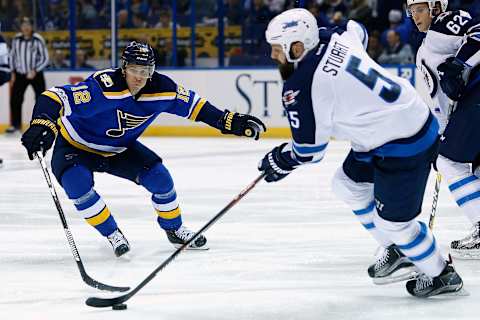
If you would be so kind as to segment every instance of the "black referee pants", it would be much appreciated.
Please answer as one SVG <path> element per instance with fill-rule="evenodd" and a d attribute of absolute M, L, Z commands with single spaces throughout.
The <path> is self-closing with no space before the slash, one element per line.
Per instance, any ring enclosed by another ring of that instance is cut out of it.
<path fill-rule="evenodd" d="M 38 72 L 33 79 L 27 79 L 25 74 L 15 73 L 15 80 L 13 84 L 10 102 L 11 125 L 17 129 L 21 131 L 22 119 L 22 105 L 24 100 L 24 96 L 26 89 L 31 84 L 35 92 L 36 99 L 44 92 L 46 88 L 44 75 L 43 72 Z"/>

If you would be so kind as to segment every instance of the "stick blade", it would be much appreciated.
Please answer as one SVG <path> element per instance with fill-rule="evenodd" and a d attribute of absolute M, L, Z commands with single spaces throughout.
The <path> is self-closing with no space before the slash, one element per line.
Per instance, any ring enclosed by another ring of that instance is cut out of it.
<path fill-rule="evenodd" d="M 91 307 L 100 308 L 112 307 L 112 306 L 121 304 L 126 301 L 130 298 L 130 297 L 129 293 L 125 295 L 113 298 L 108 298 L 90 297 L 86 300 L 85 304 Z"/>

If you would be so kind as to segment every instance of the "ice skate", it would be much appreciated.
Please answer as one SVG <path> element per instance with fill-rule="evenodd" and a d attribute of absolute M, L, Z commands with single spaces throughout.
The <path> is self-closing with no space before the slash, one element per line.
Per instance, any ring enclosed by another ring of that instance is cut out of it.
<path fill-rule="evenodd" d="M 126 238 L 124 236 L 120 229 L 116 229 L 114 232 L 107 237 L 112 246 L 113 249 L 116 256 L 119 257 L 130 251 L 130 247 L 128 242 Z"/>
<path fill-rule="evenodd" d="M 401 281 L 411 279 L 418 275 L 417 269 L 409 260 L 398 248 L 394 243 L 388 247 L 384 249 L 378 257 L 377 261 L 368 268 L 368 273 L 375 284 L 380 285 L 392 283 Z"/>
<path fill-rule="evenodd" d="M 179 229 L 175 230 L 165 230 L 169 241 L 173 244 L 175 248 L 179 248 L 196 234 L 194 232 L 188 229 L 182 225 Z M 209 249 L 207 245 L 207 239 L 201 234 L 196 240 L 189 245 L 187 249 L 192 250 L 205 250 Z"/>
<path fill-rule="evenodd" d="M 462 259 L 480 259 L 480 222 L 477 222 L 472 228 L 471 233 L 463 239 L 452 241 L 450 246 L 451 250 L 452 256 Z"/>
<path fill-rule="evenodd" d="M 413 280 L 408 281 L 406 284 L 407 291 L 412 295 L 416 297 L 423 298 L 439 295 L 469 295 L 466 291 L 462 289 L 463 285 L 463 281 L 454 268 L 451 262 L 448 262 L 441 274 L 432 278 L 423 274 Z"/>

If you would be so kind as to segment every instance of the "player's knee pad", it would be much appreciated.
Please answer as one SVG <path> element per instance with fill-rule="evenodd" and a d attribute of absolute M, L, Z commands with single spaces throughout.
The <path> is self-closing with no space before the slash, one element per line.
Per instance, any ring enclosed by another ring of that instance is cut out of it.
<path fill-rule="evenodd" d="M 64 171 L 61 177 L 61 183 L 70 200 L 71 199 L 78 199 L 92 190 L 93 186 L 93 176 L 92 172 L 85 167 L 81 165 L 76 165 L 68 168 Z"/>
<path fill-rule="evenodd" d="M 466 176 L 470 175 L 471 173 L 470 165 L 467 163 L 462 163 L 453 161 L 441 155 L 439 155 L 436 161 L 436 165 L 439 172 L 448 180 L 455 179 Z"/>
<path fill-rule="evenodd" d="M 374 198 L 373 191 L 373 183 L 358 183 L 349 178 L 345 173 L 341 166 L 336 172 L 332 180 L 332 191 L 342 200 L 348 204 L 355 206 L 359 204 L 367 204 L 371 202 Z"/>
<path fill-rule="evenodd" d="M 139 176 L 139 183 L 143 186 L 149 191 L 154 194 L 163 194 L 171 191 L 174 187 L 173 180 L 169 172 L 165 166 L 161 162 L 157 162 L 155 165 L 141 173 Z"/>

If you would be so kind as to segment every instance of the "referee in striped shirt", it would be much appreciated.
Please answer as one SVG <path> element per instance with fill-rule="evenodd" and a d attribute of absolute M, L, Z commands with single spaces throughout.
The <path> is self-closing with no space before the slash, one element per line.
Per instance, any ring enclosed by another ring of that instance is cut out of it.
<path fill-rule="evenodd" d="M 22 106 L 25 92 L 28 86 L 32 85 L 37 99 L 46 88 L 43 69 L 49 64 L 48 51 L 43 37 L 33 31 L 33 26 L 30 18 L 25 17 L 21 21 L 20 29 L 22 33 L 19 33 L 13 38 L 11 46 L 11 66 L 13 83 L 12 92 L 10 103 L 11 121 L 11 125 L 6 132 L 11 133 L 21 130 L 22 120 Z"/>

